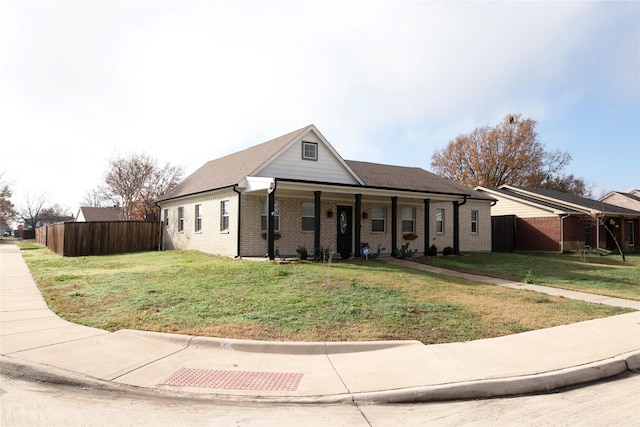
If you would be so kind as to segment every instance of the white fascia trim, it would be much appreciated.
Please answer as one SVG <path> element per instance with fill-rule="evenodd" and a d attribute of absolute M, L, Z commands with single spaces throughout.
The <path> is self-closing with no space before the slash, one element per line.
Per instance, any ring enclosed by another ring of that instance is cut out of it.
<path fill-rule="evenodd" d="M 275 179 L 271 177 L 257 177 L 247 176 L 236 186 L 242 192 L 250 192 L 264 190 L 268 190 L 274 187 L 275 183 Z"/>
<path fill-rule="evenodd" d="M 520 199 L 520 198 L 506 194 L 498 192 L 488 188 L 478 186 L 473 189 L 492 194 L 499 202 L 501 197 L 515 202 L 521 203 L 525 205 L 534 207 L 543 210 L 547 211 L 555 215 L 564 215 L 569 213 L 562 210 L 553 209 L 547 206 L 542 205 L 532 202 Z M 499 188 L 507 187 L 509 186 L 504 185 Z"/>
<path fill-rule="evenodd" d="M 517 193 L 524 194 L 531 197 L 538 198 L 542 200 L 546 201 L 571 208 L 577 211 L 585 213 L 591 215 L 595 215 L 605 213 L 605 212 L 597 209 L 585 207 L 584 205 L 579 205 L 567 202 L 550 197 L 531 192 L 510 186 L 505 184 L 499 188 L 506 188 Z"/>

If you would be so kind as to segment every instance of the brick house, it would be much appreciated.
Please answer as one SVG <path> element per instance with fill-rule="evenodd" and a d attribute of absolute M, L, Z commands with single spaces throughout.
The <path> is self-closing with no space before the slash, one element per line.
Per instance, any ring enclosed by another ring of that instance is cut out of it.
<path fill-rule="evenodd" d="M 640 224 L 640 211 L 614 205 L 603 202 L 575 196 L 557 191 L 504 185 L 498 188 L 475 187 L 477 191 L 482 192 L 498 200 L 491 209 L 493 219 L 509 216 L 515 217 L 514 244 L 516 251 L 533 251 L 562 252 L 566 250 L 573 250 L 581 247 L 616 250 L 616 244 L 607 229 L 612 231 L 617 241 L 624 250 L 638 249 Z"/>
<path fill-rule="evenodd" d="M 235 257 L 294 256 L 298 247 L 304 246 L 311 255 L 316 248 L 330 248 L 335 252 L 360 256 L 364 242 L 375 252 L 379 246 L 383 254 L 395 254 L 400 247 L 408 243 L 410 249 L 422 254 L 433 244 L 440 250 L 449 245 L 456 251 L 491 251 L 490 197 L 418 168 L 344 160 L 313 124 L 269 141 L 206 163 L 158 200 L 164 225 L 163 244 L 165 249 L 195 249 L 210 253 Z"/>
<path fill-rule="evenodd" d="M 609 204 L 626 208 L 638 211 L 640 211 L 640 190 L 635 189 L 627 193 L 615 191 L 610 192 L 598 200 Z"/>

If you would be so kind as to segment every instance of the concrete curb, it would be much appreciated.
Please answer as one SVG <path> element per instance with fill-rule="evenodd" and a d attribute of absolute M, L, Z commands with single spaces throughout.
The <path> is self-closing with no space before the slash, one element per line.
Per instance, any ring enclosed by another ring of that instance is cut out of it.
<path fill-rule="evenodd" d="M 230 393 L 221 393 L 215 394 L 171 391 L 163 389 L 140 387 L 103 380 L 58 368 L 0 355 L 0 374 L 10 377 L 70 386 L 115 392 L 125 392 L 147 397 L 176 398 L 198 400 L 242 401 L 260 403 L 317 404 L 382 404 L 419 403 L 443 401 L 477 399 L 549 393 L 563 388 L 579 386 L 614 377 L 630 372 L 640 372 L 640 351 L 634 351 L 596 362 L 538 374 L 445 384 L 440 385 L 373 392 L 310 396 L 249 396 Z"/>
<path fill-rule="evenodd" d="M 168 341 L 183 345 L 186 348 L 194 346 L 199 347 L 231 350 L 249 353 L 305 355 L 354 353 L 383 350 L 401 346 L 414 345 L 424 345 L 420 341 L 414 340 L 379 341 L 349 342 L 286 342 L 251 340 L 183 335 L 158 332 L 124 329 L 112 333 L 114 334 L 131 336 L 152 341 Z"/>
<path fill-rule="evenodd" d="M 439 401 L 490 398 L 547 393 L 560 389 L 574 386 L 578 386 L 613 377 L 629 372 L 637 371 L 640 360 L 640 351 L 639 351 L 580 366 L 571 367 L 560 370 L 531 375 L 497 379 L 492 379 L 399 390 L 392 390 L 370 393 L 360 393 L 354 395 L 354 402 L 361 404 L 384 404 L 430 402 Z"/>
<path fill-rule="evenodd" d="M 6 356 L 0 356 L 0 375 L 28 381 L 34 381 L 95 390 L 141 396 L 146 398 L 150 397 L 191 400 L 237 402 L 266 403 L 313 404 L 353 404 L 354 400 L 351 394 L 322 395 L 314 396 L 279 396 L 241 395 L 230 393 L 221 393 L 217 394 L 185 392 L 147 387 L 141 387 L 104 380 L 55 367 L 31 362 Z"/>

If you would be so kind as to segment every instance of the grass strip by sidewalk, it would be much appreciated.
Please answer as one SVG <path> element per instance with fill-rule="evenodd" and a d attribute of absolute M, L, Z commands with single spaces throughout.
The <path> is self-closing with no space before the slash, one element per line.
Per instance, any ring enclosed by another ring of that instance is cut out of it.
<path fill-rule="evenodd" d="M 63 258 L 45 249 L 25 251 L 23 255 L 49 306 L 60 316 L 73 322 L 113 331 L 124 328 L 219 337 L 269 340 L 314 341 L 347 341 L 413 339 L 428 343 L 444 343 L 493 337 L 624 313 L 627 309 L 590 304 L 530 292 L 474 283 L 459 279 L 441 277 L 412 269 L 394 266 L 381 261 L 352 261 L 327 264 L 309 262 L 285 264 L 237 260 L 213 256 L 196 251 L 149 252 L 95 257 Z"/>
<path fill-rule="evenodd" d="M 468 253 L 461 256 L 449 256 L 434 258 L 415 258 L 414 261 L 434 266 L 470 273 L 583 292 L 640 301 L 640 254 L 636 253 L 626 255 L 626 262 L 622 262 L 620 255 L 609 255 L 603 256 L 592 254 L 584 256 L 572 253 L 560 254 L 538 253 Z"/>

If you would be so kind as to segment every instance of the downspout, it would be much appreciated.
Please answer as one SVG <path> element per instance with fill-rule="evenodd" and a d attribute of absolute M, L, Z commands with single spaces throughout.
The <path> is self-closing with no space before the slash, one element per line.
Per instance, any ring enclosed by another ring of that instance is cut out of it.
<path fill-rule="evenodd" d="M 600 225 L 600 221 L 597 216 L 597 213 L 596 215 L 596 222 L 595 220 L 596 226 L 596 249 L 599 253 L 602 249 L 599 246 L 600 240 L 599 235 Z"/>
<path fill-rule="evenodd" d="M 602 252 L 606 253 L 610 252 L 605 248 L 600 248 L 599 244 L 600 242 L 600 233 L 599 233 L 601 225 L 597 213 L 595 214 L 596 220 L 596 240 L 597 238 L 596 245 L 596 249 L 598 252 Z M 605 221 L 606 217 L 604 214 L 602 217 L 602 222 L 603 222 L 602 226 L 606 228 Z"/>
<path fill-rule="evenodd" d="M 234 184 L 233 191 L 238 194 L 237 225 L 237 248 L 236 250 L 237 254 L 234 258 L 241 258 L 241 201 L 242 193 L 238 190 L 238 186 Z"/>
<path fill-rule="evenodd" d="M 564 219 L 570 217 L 570 213 L 560 217 L 560 254 L 564 253 Z"/>
<path fill-rule="evenodd" d="M 161 214 L 162 214 L 162 211 L 157 201 L 153 203 L 155 204 L 155 205 L 158 210 L 158 220 L 161 224 L 159 233 L 160 235 L 158 241 L 158 251 L 162 251 L 163 244 L 164 224 Z"/>
<path fill-rule="evenodd" d="M 459 226 L 460 228 L 459 219 L 459 207 L 466 204 L 468 195 L 464 195 L 462 204 L 456 201 L 453 202 L 454 228 L 453 245 L 454 255 L 460 255 L 459 242 Z"/>

